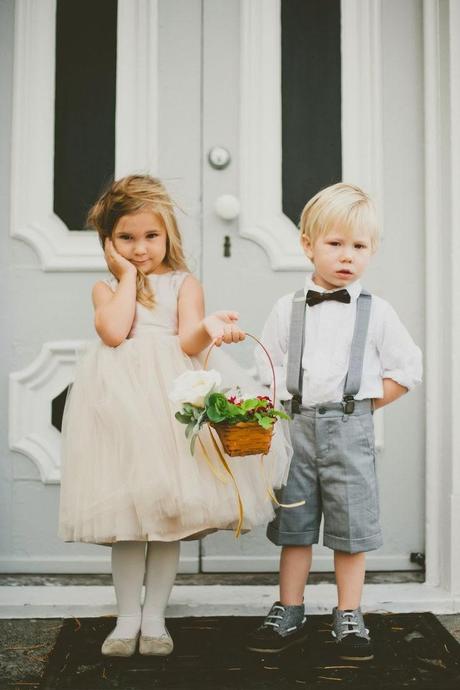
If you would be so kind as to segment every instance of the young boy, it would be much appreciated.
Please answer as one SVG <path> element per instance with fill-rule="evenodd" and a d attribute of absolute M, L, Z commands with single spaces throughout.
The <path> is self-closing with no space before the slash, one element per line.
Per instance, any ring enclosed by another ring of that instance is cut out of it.
<path fill-rule="evenodd" d="M 291 436 L 294 452 L 287 482 L 278 499 L 283 506 L 304 501 L 302 506 L 279 508 L 266 533 L 271 542 L 282 546 L 280 565 L 280 600 L 273 605 L 262 625 L 250 635 L 248 649 L 265 653 L 282 651 L 305 638 L 304 591 L 312 561 L 312 544 L 318 542 L 321 517 L 324 516 L 324 544 L 333 550 L 339 604 L 333 610 L 333 632 L 340 659 L 367 660 L 373 657 L 370 635 L 364 624 L 360 606 L 365 570 L 365 553 L 382 546 L 375 465 L 373 410 L 393 402 L 421 381 L 421 353 L 393 309 L 385 300 L 371 295 L 361 287 L 360 279 L 378 245 L 378 226 L 374 206 L 366 193 L 356 186 L 340 183 L 322 190 L 308 202 L 302 213 L 300 226 L 302 247 L 314 266 L 314 274 L 307 277 L 304 289 L 281 298 L 275 305 L 264 327 L 262 341 L 273 357 L 281 399 L 286 400 L 292 416 Z M 257 361 L 262 379 L 268 383 L 271 377 L 262 358 Z"/>

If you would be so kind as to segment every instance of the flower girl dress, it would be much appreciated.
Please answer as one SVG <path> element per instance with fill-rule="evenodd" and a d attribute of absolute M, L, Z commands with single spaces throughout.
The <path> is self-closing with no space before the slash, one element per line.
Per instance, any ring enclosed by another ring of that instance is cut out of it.
<path fill-rule="evenodd" d="M 202 445 L 197 443 L 192 457 L 183 427 L 174 417 L 177 407 L 169 399 L 174 379 L 188 369 L 202 369 L 204 356 L 190 358 L 181 350 L 178 334 L 177 300 L 180 288 L 188 273 L 175 271 L 159 275 L 148 275 L 157 301 L 152 311 L 137 302 L 135 320 L 128 338 L 115 349 L 100 341 L 89 343 L 80 353 L 75 380 L 66 402 L 62 432 L 62 472 L 59 535 L 65 540 L 107 544 L 123 540 L 168 541 L 199 537 L 218 529 L 236 529 L 240 516 L 238 492 L 243 506 L 243 531 L 268 522 L 274 517 L 274 510 L 268 489 L 279 488 L 286 478 L 290 459 L 290 448 L 282 423 L 277 422 L 270 452 L 262 460 L 254 455 L 245 459 L 225 457 L 235 481 L 224 469 L 206 427 L 201 431 Z M 219 370 L 226 385 L 236 384 L 254 394 L 255 381 L 225 353 L 213 348 L 208 367 Z M 116 280 L 111 278 L 107 283 L 115 290 Z"/>

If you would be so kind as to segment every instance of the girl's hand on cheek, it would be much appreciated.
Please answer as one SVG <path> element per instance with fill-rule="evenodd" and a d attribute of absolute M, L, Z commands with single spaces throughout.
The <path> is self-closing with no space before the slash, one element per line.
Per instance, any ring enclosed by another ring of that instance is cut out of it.
<path fill-rule="evenodd" d="M 107 238 L 105 242 L 104 249 L 105 258 L 110 272 L 119 280 L 124 274 L 131 274 L 136 277 L 137 270 L 135 266 L 117 252 L 111 239 Z"/>
<path fill-rule="evenodd" d="M 232 311 L 216 311 L 203 320 L 203 326 L 215 345 L 219 347 L 223 343 L 227 344 L 240 342 L 245 339 L 245 332 L 240 329 L 236 322 L 239 320 L 239 313 Z"/>

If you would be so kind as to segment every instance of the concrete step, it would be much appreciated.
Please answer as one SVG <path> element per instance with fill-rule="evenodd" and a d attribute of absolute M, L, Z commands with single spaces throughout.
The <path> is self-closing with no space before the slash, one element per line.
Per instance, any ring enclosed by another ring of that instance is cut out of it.
<path fill-rule="evenodd" d="M 43 618 L 86 617 L 115 615 L 116 610 L 113 586 L 103 585 L 49 585 L 0 585 L 0 618 Z M 278 585 L 199 585 L 177 584 L 173 589 L 167 613 L 170 617 L 201 616 L 263 616 L 278 596 Z M 438 614 L 460 613 L 460 599 L 445 590 L 422 583 L 397 583 L 393 584 L 369 584 L 364 589 L 363 610 L 377 612 L 416 612 L 431 611 Z M 306 590 L 307 611 L 312 614 L 328 613 L 336 603 L 336 587 L 332 584 L 309 584 Z"/>

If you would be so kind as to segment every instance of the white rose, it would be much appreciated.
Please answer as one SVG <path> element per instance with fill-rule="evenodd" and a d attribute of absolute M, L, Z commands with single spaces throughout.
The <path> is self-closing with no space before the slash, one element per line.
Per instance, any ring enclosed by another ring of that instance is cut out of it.
<path fill-rule="evenodd" d="M 221 375 L 215 370 L 197 370 L 195 371 L 187 371 L 174 380 L 173 388 L 169 396 L 171 401 L 177 404 L 189 403 L 198 407 L 204 407 L 204 400 L 208 393 L 214 388 L 218 388 L 221 384 Z"/>

